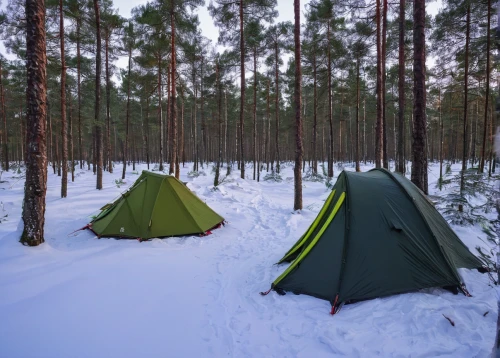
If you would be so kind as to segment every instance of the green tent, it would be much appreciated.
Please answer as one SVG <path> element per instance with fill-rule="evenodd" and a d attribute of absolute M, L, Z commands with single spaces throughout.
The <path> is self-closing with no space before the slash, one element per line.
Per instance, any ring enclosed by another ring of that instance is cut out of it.
<path fill-rule="evenodd" d="M 203 202 L 181 182 L 172 176 L 164 175 L 143 171 L 134 184 L 114 202 L 103 207 L 101 213 L 87 226 L 100 237 L 119 237 L 136 238 L 140 240 L 149 238 L 197 234 L 202 234 L 222 223 L 224 219 L 216 213 Z"/>
<path fill-rule="evenodd" d="M 459 289 L 468 294 L 456 268 L 480 268 L 482 264 L 461 241 L 423 193 L 406 178 L 383 169 L 375 169 L 365 173 L 345 172 L 341 173 L 331 193 L 317 217 L 306 232 L 278 263 L 291 262 L 290 266 L 273 282 L 272 289 L 283 295 L 285 291 L 309 295 L 330 301 L 333 314 L 345 303 L 353 302 L 433 287 L 446 287 L 452 289 Z"/>

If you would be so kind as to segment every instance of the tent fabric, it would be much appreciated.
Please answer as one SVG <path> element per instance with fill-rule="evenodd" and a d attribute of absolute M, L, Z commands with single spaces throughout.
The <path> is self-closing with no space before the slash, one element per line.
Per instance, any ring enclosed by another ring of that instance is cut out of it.
<path fill-rule="evenodd" d="M 471 253 L 421 191 L 403 176 L 383 169 L 375 169 L 365 173 L 345 172 L 341 173 L 330 195 L 316 219 L 306 232 L 278 263 L 291 262 L 289 268 L 273 282 L 272 288 L 277 291 L 289 291 L 299 294 L 306 294 L 330 301 L 332 305 L 414 291 L 422 288 L 455 286 L 461 288 L 463 284 L 457 268 L 481 268 L 482 262 Z"/>
<path fill-rule="evenodd" d="M 204 233 L 222 223 L 224 219 L 212 210 L 181 182 L 172 176 L 159 174 L 143 171 L 141 175 L 132 186 L 115 201 L 103 207 L 101 212 L 90 224 L 90 228 L 98 235 L 104 237 L 122 237 L 146 239 L 157 237 L 175 236 Z"/>

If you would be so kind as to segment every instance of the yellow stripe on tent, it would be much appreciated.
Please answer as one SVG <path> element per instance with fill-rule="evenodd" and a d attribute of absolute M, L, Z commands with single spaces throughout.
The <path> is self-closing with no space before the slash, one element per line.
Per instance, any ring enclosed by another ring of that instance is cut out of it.
<path fill-rule="evenodd" d="M 312 234 L 319 224 L 335 195 L 336 189 L 334 189 L 326 201 L 315 220 L 313 222 L 307 231 L 302 237 L 297 245 L 296 245 L 288 252 L 285 255 L 278 263 L 282 263 L 288 257 L 294 253 L 300 248 L 302 247 L 305 242 Z"/>
<path fill-rule="evenodd" d="M 344 201 L 346 194 L 343 192 L 336 203 L 334 208 L 330 214 L 327 220 L 323 225 L 313 240 L 306 248 L 292 263 L 273 283 L 274 287 L 295 268 L 308 254 L 319 240 L 334 218 L 341 206 Z"/>

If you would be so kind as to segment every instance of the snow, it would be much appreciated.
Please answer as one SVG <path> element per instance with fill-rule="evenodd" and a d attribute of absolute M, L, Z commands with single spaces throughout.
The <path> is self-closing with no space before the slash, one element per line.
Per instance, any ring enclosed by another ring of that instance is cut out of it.
<path fill-rule="evenodd" d="M 473 270 L 460 270 L 472 297 L 459 296 L 438 288 L 345 305 L 338 315 L 331 317 L 329 302 L 304 295 L 277 295 L 274 291 L 264 297 L 258 295 L 287 267 L 274 265 L 314 220 L 329 192 L 323 182 L 304 182 L 304 210 L 293 214 L 293 166 L 284 165 L 281 183 L 241 180 L 237 171 L 217 190 L 213 190 L 213 175 L 210 168 L 204 168 L 207 175 L 191 178 L 187 175 L 192 165 L 182 168 L 181 177 L 198 196 L 227 220 L 228 224 L 205 237 L 195 236 L 153 240 L 140 243 L 134 240 L 97 239 L 90 231 L 71 232 L 86 225 L 99 209 L 129 187 L 138 176 L 128 169 L 126 182 L 118 187 L 115 181 L 121 177 L 121 165 L 115 165 L 114 174 L 104 173 L 104 190 L 95 190 L 95 177 L 91 171 L 77 169 L 75 183 L 68 182 L 68 198 L 60 199 L 60 180 L 49 167 L 45 234 L 46 243 L 38 247 L 23 247 L 18 242 L 22 228 L 20 220 L 24 183 L 15 172 L 3 173 L 0 185 L 0 218 L 7 214 L 0 224 L 0 357 L 96 357 L 328 357 L 337 356 L 360 357 L 489 357 L 493 349 L 497 317 L 497 292 L 486 275 Z M 474 253 L 477 245 L 490 250 L 480 227 L 453 227 Z M 432 163 L 429 178 L 431 194 L 440 195 L 436 188 L 439 167 Z M 443 315 L 455 322 L 453 327 Z"/>

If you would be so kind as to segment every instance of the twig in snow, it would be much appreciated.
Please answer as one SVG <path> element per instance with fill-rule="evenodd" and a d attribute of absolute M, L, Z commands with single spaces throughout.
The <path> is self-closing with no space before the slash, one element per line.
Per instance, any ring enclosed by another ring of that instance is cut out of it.
<path fill-rule="evenodd" d="M 453 320 L 452 320 L 448 317 L 443 314 L 444 318 L 445 318 L 449 321 L 452 326 L 455 326 L 455 324 Z"/>
<path fill-rule="evenodd" d="M 483 317 L 487 317 L 486 316 L 489 312 L 490 311 L 486 311 L 483 315 Z"/>

